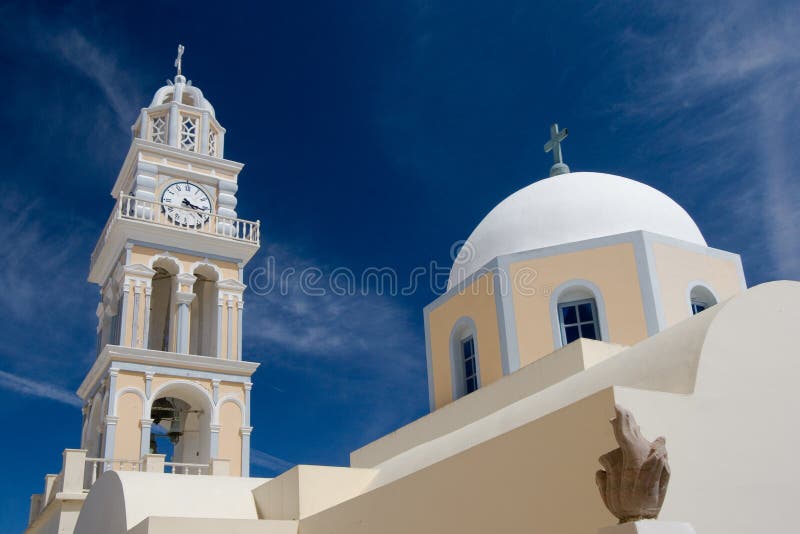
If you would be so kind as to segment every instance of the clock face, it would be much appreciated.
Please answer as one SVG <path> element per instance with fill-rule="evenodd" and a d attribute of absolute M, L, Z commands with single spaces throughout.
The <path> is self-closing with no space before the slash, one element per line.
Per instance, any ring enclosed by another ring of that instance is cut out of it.
<path fill-rule="evenodd" d="M 207 194 L 198 186 L 188 181 L 170 184 L 163 192 L 161 201 L 164 205 L 163 209 L 169 219 L 177 225 L 187 227 L 200 227 L 208 221 L 211 210 L 211 203 Z"/>

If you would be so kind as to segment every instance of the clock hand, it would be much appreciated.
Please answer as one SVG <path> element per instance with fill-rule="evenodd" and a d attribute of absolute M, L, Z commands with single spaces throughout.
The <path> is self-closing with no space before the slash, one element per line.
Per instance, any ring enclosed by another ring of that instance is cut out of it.
<path fill-rule="evenodd" d="M 193 205 L 188 199 L 184 198 L 182 202 L 185 205 L 195 210 L 204 211 L 204 208 L 202 208 L 198 206 Z"/>

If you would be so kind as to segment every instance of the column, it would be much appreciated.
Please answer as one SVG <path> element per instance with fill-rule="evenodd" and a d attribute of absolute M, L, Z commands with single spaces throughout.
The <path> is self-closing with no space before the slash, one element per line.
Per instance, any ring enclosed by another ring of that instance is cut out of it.
<path fill-rule="evenodd" d="M 195 297 L 194 293 L 181 291 L 176 291 L 177 313 L 177 325 L 176 352 L 186 354 L 189 352 L 190 320 L 190 305 Z"/>
<path fill-rule="evenodd" d="M 203 111 L 201 119 L 201 122 L 198 134 L 200 137 L 198 140 L 199 143 L 200 153 L 204 154 L 208 154 L 209 146 L 208 147 L 209 131 L 209 119 L 210 115 L 208 111 Z"/>
<path fill-rule="evenodd" d="M 240 432 L 242 439 L 242 448 L 241 459 L 242 457 L 241 474 L 242 477 L 249 477 L 250 473 L 250 436 L 252 431 L 252 427 L 243 427 L 240 428 Z"/>
<path fill-rule="evenodd" d="M 151 394 L 152 388 L 152 381 L 154 376 L 154 372 L 148 370 L 145 374 L 145 394 L 147 399 L 149 399 Z"/>
<path fill-rule="evenodd" d="M 220 293 L 218 298 L 217 317 L 217 349 L 216 354 L 217 358 L 222 358 L 222 342 L 223 320 L 223 311 L 224 297 Z"/>
<path fill-rule="evenodd" d="M 116 414 L 116 385 L 119 372 L 119 368 L 111 368 L 109 372 L 108 397 L 108 406 L 105 418 L 104 449 L 104 457 L 108 460 L 113 459 L 114 454 L 116 425 L 118 421 Z M 106 462 L 103 467 L 103 471 L 111 470 L 112 466 L 111 462 Z"/>
<path fill-rule="evenodd" d="M 179 147 L 179 127 L 180 117 L 177 105 L 174 101 L 170 106 L 168 120 L 168 138 L 167 136 L 168 145 L 175 147 Z"/>
<path fill-rule="evenodd" d="M 119 338 L 118 343 L 121 347 L 126 345 L 126 340 L 125 342 L 127 328 L 126 327 L 127 319 L 128 297 L 130 290 L 130 286 L 126 279 L 123 285 L 123 291 L 121 297 L 121 305 L 119 315 Z"/>
<path fill-rule="evenodd" d="M 154 420 L 147 418 L 140 420 L 141 434 L 140 448 L 140 452 L 139 457 L 142 458 L 146 457 L 150 452 L 150 443 L 151 427 Z"/>
<path fill-rule="evenodd" d="M 131 338 L 131 346 L 136 347 L 140 346 L 139 323 L 140 293 L 140 281 L 136 280 L 133 284 L 134 296 L 133 301 L 133 316 Z"/>
<path fill-rule="evenodd" d="M 149 336 L 151 304 L 152 288 L 151 284 L 150 283 L 144 288 L 145 294 L 144 324 L 144 329 L 142 343 L 142 347 L 146 349 L 150 348 L 149 345 Z"/>
<path fill-rule="evenodd" d="M 210 458 L 217 458 L 219 453 L 219 433 L 221 429 L 221 425 L 217 424 L 210 424 Z"/>
<path fill-rule="evenodd" d="M 242 320 L 243 316 L 243 302 L 241 294 L 237 302 L 237 355 L 236 360 L 242 360 L 243 351 L 242 348 L 242 328 L 243 324 Z"/>
<path fill-rule="evenodd" d="M 251 390 L 253 385 L 252 382 L 247 382 L 244 384 L 245 394 L 245 425 L 249 427 L 251 423 L 250 420 L 250 410 L 251 394 Z"/>
<path fill-rule="evenodd" d="M 233 352 L 233 337 L 234 333 L 233 328 L 233 305 L 234 303 L 232 298 L 227 299 L 227 349 L 226 358 L 231 360 L 235 359 Z"/>

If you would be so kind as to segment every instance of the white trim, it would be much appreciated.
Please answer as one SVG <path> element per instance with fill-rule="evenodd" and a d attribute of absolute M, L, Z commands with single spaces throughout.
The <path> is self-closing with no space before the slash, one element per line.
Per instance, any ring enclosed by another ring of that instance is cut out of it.
<path fill-rule="evenodd" d="M 211 422 L 213 423 L 215 405 L 207 390 L 198 384 L 189 380 L 175 379 L 163 384 L 153 392 L 147 402 L 147 409 L 145 413 L 150 413 L 154 401 L 157 400 L 164 390 L 170 389 L 176 386 L 187 386 L 203 394 L 203 397 L 208 401 L 208 406 L 211 410 Z"/>
<path fill-rule="evenodd" d="M 472 336 L 475 354 L 474 357 L 476 366 L 477 384 L 479 390 L 481 386 L 479 347 L 479 343 L 476 324 L 472 318 L 468 316 L 462 316 L 456 321 L 451 329 L 449 341 L 451 376 L 452 400 L 456 400 L 466 395 L 465 386 L 465 382 L 466 378 L 463 371 L 464 364 L 461 349 L 461 343 L 468 338 Z"/>
<path fill-rule="evenodd" d="M 209 267 L 216 273 L 217 277 L 217 281 L 222 280 L 222 272 L 218 266 L 210 262 L 207 258 L 200 261 L 197 261 L 192 264 L 188 272 L 196 276 L 195 273 L 196 270 L 201 267 Z"/>
<path fill-rule="evenodd" d="M 427 307 L 423 309 L 426 359 L 427 378 L 428 388 L 429 411 L 432 412 L 436 409 L 435 402 L 435 385 L 433 373 L 433 369 L 431 345 L 431 340 L 429 316 L 429 311 Z"/>
<path fill-rule="evenodd" d="M 597 320 L 600 330 L 600 341 L 611 342 L 610 332 L 608 328 L 606 310 L 605 304 L 601 290 L 593 282 L 583 279 L 573 279 L 560 284 L 551 294 L 549 306 L 554 349 L 558 349 L 564 346 L 561 334 L 561 327 L 558 309 L 559 300 L 561 295 L 567 290 L 575 288 L 579 288 L 587 290 L 592 293 L 595 301 L 598 316 Z"/>
<path fill-rule="evenodd" d="M 707 303 L 707 307 L 714 306 L 720 302 L 717 292 L 712 287 L 710 284 L 703 280 L 693 280 L 687 285 L 686 296 L 686 300 L 688 307 L 690 317 L 694 314 L 692 308 L 692 292 L 697 288 L 701 288 L 709 292 L 714 299 L 714 303 Z"/>
<path fill-rule="evenodd" d="M 222 405 L 228 402 L 231 402 L 235 404 L 240 408 L 241 418 L 241 426 L 247 426 L 245 404 L 236 396 L 229 394 L 220 399 L 215 408 L 214 416 L 211 424 L 220 424 L 219 418 Z"/>
<path fill-rule="evenodd" d="M 173 264 L 177 269 L 177 273 L 169 273 L 172 277 L 183 273 L 183 264 L 176 258 L 167 252 L 163 252 L 165 253 L 160 253 L 153 256 L 148 260 L 148 265 L 151 270 L 154 270 L 154 263 L 160 260 L 164 260 Z"/>
<path fill-rule="evenodd" d="M 118 416 L 118 406 L 119 400 L 121 396 L 127 393 L 133 393 L 139 396 L 142 401 L 142 409 L 141 418 L 145 418 L 149 415 L 149 411 L 145 409 L 148 400 L 144 392 L 137 388 L 132 386 L 128 386 L 117 391 L 114 395 L 113 412 L 112 416 Z"/>

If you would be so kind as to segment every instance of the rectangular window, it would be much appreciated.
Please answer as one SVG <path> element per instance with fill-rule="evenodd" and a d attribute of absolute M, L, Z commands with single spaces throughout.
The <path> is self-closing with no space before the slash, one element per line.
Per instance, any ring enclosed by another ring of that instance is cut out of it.
<path fill-rule="evenodd" d="M 199 122 L 199 118 L 191 115 L 181 115 L 181 124 L 180 145 L 184 150 L 193 151 L 197 151 L 197 142 Z"/>
<path fill-rule="evenodd" d="M 167 140 L 167 117 L 164 113 L 159 115 L 150 115 L 150 133 L 149 140 L 156 143 L 166 144 Z"/>
<path fill-rule="evenodd" d="M 588 299 L 584 300 L 559 304 L 559 316 L 561 328 L 562 341 L 565 346 L 579 338 L 596 339 L 600 339 L 600 331 L 597 319 L 596 305 L 594 299 Z"/>
<path fill-rule="evenodd" d="M 478 373 L 475 349 L 474 338 L 470 336 L 461 342 L 464 365 L 465 389 L 465 394 L 468 394 L 478 389 Z"/>

